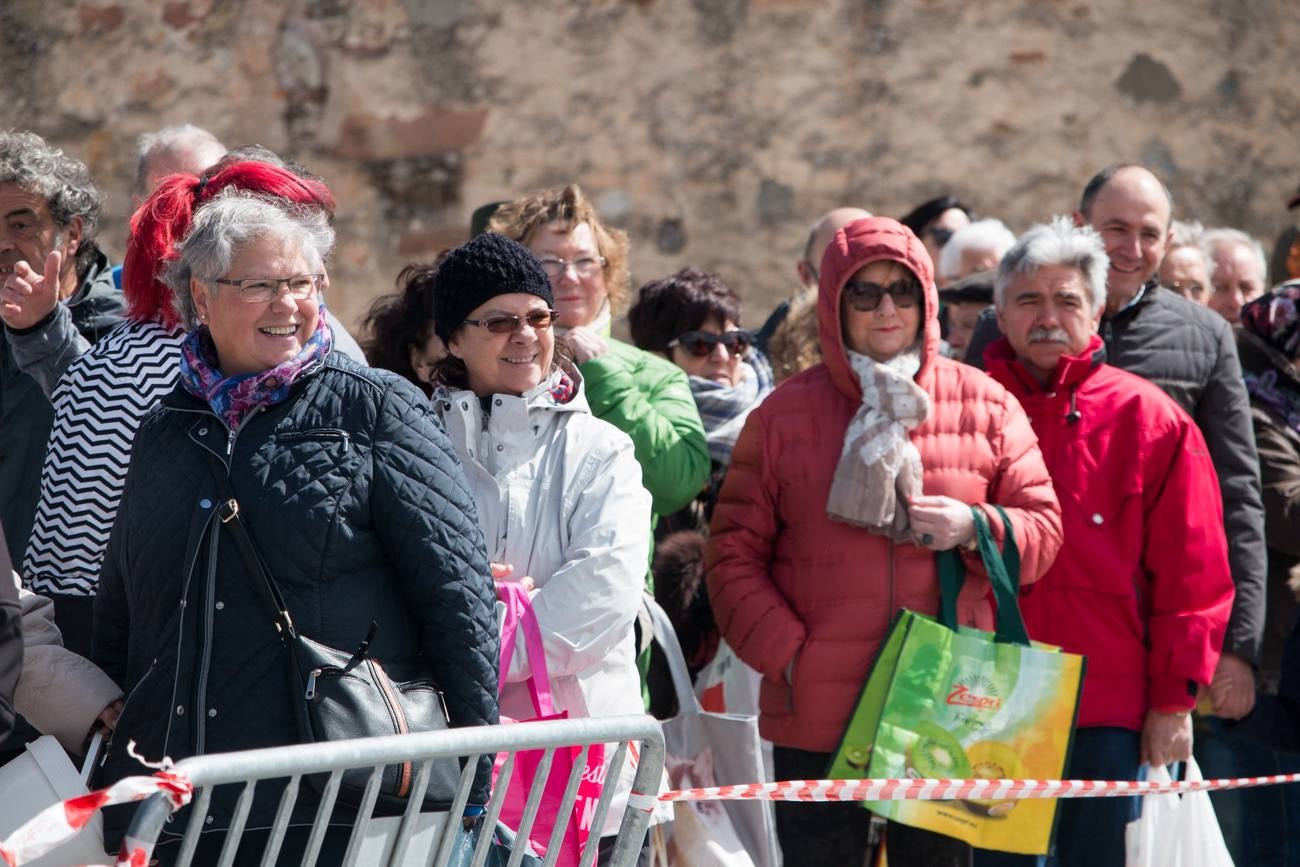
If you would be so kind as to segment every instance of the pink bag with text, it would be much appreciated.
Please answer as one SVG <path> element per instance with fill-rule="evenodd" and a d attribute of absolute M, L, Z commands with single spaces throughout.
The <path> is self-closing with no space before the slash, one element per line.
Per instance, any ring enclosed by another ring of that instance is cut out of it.
<path fill-rule="evenodd" d="M 527 682 L 536 714 L 532 720 L 512 720 L 502 716 L 501 723 L 519 722 L 568 718 L 568 712 L 555 712 L 540 627 L 526 590 L 518 584 L 504 582 L 497 585 L 498 595 L 506 607 L 501 644 L 500 669 L 502 687 L 514 653 L 517 633 L 522 631 L 532 675 Z M 596 805 L 602 793 L 605 773 L 603 743 L 588 747 L 585 766 L 572 811 L 566 817 L 567 824 L 560 842 L 561 851 L 555 863 L 556 867 L 576 867 L 589 837 Z M 529 840 L 534 850 L 544 856 L 562 806 L 563 795 L 571 772 L 581 753 L 581 746 L 556 747 Z M 518 828 L 529 793 L 545 751 L 540 749 L 517 752 L 499 820 L 513 829 Z M 501 753 L 496 756 L 493 774 L 494 785 L 508 754 Z"/>

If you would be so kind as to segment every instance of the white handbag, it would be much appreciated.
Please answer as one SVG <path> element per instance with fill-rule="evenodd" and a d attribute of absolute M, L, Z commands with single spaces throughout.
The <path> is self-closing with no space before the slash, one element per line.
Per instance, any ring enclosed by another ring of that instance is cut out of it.
<path fill-rule="evenodd" d="M 667 753 L 666 767 L 673 789 L 762 782 L 765 778 L 756 716 L 705 712 L 693 690 L 684 656 L 668 616 L 651 598 L 644 599 L 654 625 L 655 640 L 660 644 L 671 672 L 679 707 L 678 715 L 662 723 Z M 725 801 L 717 802 L 675 802 L 674 820 L 667 846 L 669 863 L 675 867 L 780 867 L 780 855 L 771 803 L 764 801 Z"/>
<path fill-rule="evenodd" d="M 1127 825 L 1125 832 L 1126 867 L 1233 867 L 1233 862 L 1222 835 L 1208 792 L 1153 794 L 1142 796 L 1142 816 Z M 1168 782 L 1171 778 L 1165 766 L 1150 769 L 1147 779 L 1153 782 Z M 1203 779 L 1195 760 L 1187 761 L 1186 779 L 1193 782 Z"/>
<path fill-rule="evenodd" d="M 25 752 L 0 768 L 0 842 L 46 807 L 88 793 L 87 782 L 102 744 L 102 735 L 97 733 L 91 742 L 83 768 L 79 772 L 53 735 L 45 735 L 27 744 Z M 113 864 L 115 859 L 104 852 L 102 817 L 97 813 L 72 839 L 33 861 L 24 862 L 25 867 L 54 867 L 71 864 Z"/>

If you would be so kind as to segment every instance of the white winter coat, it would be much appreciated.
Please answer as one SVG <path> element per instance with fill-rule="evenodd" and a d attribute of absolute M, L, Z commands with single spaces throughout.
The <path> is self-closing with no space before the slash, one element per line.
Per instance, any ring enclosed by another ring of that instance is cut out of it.
<path fill-rule="evenodd" d="M 649 561 L 651 498 L 643 486 L 631 439 L 621 431 L 591 414 L 578 373 L 573 373 L 574 395 L 562 404 L 551 395 L 561 376 L 558 372 L 523 396 L 493 395 L 488 413 L 474 392 L 439 390 L 432 398 L 462 463 L 476 504 L 490 561 L 513 565 L 513 577 L 531 576 L 536 586 L 531 599 L 541 627 L 556 711 L 568 711 L 570 717 L 607 716 L 644 713 L 632 634 Z M 508 671 L 503 671 L 502 715 L 524 720 L 535 715 L 525 682 L 532 673 L 520 635 Z"/>

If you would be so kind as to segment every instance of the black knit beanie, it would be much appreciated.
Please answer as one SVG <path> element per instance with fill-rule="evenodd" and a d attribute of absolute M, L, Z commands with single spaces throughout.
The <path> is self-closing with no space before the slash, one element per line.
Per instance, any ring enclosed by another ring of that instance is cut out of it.
<path fill-rule="evenodd" d="M 515 293 L 535 294 L 553 308 L 554 304 L 550 281 L 537 258 L 524 246 L 500 234 L 485 233 L 452 250 L 437 268 L 434 291 L 434 331 L 445 343 L 472 311 L 489 300 L 500 295 Z"/>

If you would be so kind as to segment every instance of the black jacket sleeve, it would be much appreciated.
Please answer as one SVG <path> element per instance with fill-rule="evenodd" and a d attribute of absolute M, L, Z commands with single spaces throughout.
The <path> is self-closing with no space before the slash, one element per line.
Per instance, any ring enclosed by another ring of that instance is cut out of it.
<path fill-rule="evenodd" d="M 1218 332 L 1218 358 L 1195 412 L 1195 421 L 1204 434 L 1217 473 L 1223 498 L 1225 527 L 1229 548 L 1229 561 L 1236 593 L 1223 649 L 1253 663 L 1257 661 L 1264 628 L 1267 572 L 1260 474 L 1250 404 L 1235 342 L 1230 327 L 1224 322 Z"/>
<path fill-rule="evenodd" d="M 995 309 L 991 306 L 981 312 L 967 348 L 967 352 L 963 361 L 967 364 L 982 370 L 986 369 L 983 356 L 986 349 L 993 343 L 1000 339 L 1003 335 L 998 326 Z"/>
<path fill-rule="evenodd" d="M 126 541 L 120 526 L 128 509 L 119 507 L 100 572 L 93 609 L 91 660 L 122 688 L 126 690 L 130 619 L 121 565 Z M 130 502 L 131 480 L 129 474 L 121 502 L 124 507 Z"/>
<path fill-rule="evenodd" d="M 420 626 L 420 645 L 446 698 L 452 726 L 497 725 L 499 642 L 495 616 L 495 592 L 475 505 L 448 436 L 426 400 L 410 385 L 401 381 L 388 389 L 381 407 L 374 442 L 374 486 L 371 497 L 373 521 L 399 572 L 399 584 Z M 492 756 L 482 757 L 470 801 L 486 804 Z"/>
<path fill-rule="evenodd" d="M 7 737 L 12 729 L 15 717 L 14 696 L 22 668 L 23 652 L 21 613 L 17 587 L 13 579 L 13 572 L 8 557 L 2 529 L 0 529 L 0 738 Z"/>

